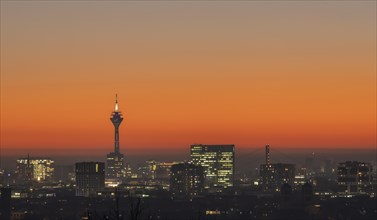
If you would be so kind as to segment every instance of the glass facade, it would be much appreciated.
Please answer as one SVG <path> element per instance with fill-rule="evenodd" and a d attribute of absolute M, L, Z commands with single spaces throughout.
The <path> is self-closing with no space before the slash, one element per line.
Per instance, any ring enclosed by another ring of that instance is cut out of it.
<path fill-rule="evenodd" d="M 223 188 L 232 187 L 234 183 L 234 159 L 235 145 L 203 145 L 199 144 L 197 145 L 191 145 L 191 161 L 193 164 L 202 166 L 204 168 L 205 178 L 205 188 L 218 188 L 216 187 Z"/>
<path fill-rule="evenodd" d="M 104 163 L 100 162 L 81 162 L 75 164 L 76 184 L 76 196 L 94 196 L 98 190 L 100 190 L 104 189 L 105 185 L 105 167 Z"/>
<path fill-rule="evenodd" d="M 46 158 L 21 158 L 17 160 L 17 172 L 19 176 L 19 178 L 24 180 L 26 181 L 31 180 L 40 182 L 41 181 L 51 181 L 54 170 L 53 166 L 54 162 L 52 159 Z"/>

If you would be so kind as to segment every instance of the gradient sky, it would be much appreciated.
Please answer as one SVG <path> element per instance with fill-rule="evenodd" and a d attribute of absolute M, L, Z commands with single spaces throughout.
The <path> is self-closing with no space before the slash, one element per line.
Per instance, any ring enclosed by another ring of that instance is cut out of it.
<path fill-rule="evenodd" d="M 374 148 L 376 144 L 376 1 L 323 2 L 319 1 L 293 2 L 287 1 L 269 2 L 249 1 L 229 2 L 166 1 L 136 2 L 111 1 L 81 2 L 65 1 L 41 2 L 1 1 L 1 146 L 4 155 L 29 152 L 35 154 L 46 152 L 69 155 L 73 152 L 107 152 L 113 150 L 113 127 L 109 119 L 114 107 L 115 92 L 119 95 L 120 109 L 126 116 L 120 129 L 120 143 L 122 152 L 143 151 L 159 149 L 187 150 L 191 143 L 215 144 L 220 143 L 232 143 L 241 148 L 258 147 L 268 144 L 278 147 L 361 148 Z"/>

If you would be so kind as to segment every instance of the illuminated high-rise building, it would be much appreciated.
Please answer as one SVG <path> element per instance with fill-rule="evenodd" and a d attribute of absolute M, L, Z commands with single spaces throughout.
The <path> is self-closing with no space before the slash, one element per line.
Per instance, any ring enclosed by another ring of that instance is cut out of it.
<path fill-rule="evenodd" d="M 196 145 L 191 145 L 191 162 L 195 165 L 199 165 L 204 168 L 205 180 L 204 184 L 206 189 L 225 188 L 232 187 L 234 183 L 234 165 L 235 145 L 204 145 L 198 144 Z"/>
<path fill-rule="evenodd" d="M 76 184 L 76 196 L 92 196 L 96 195 L 96 191 L 103 190 L 105 186 L 105 170 L 104 163 L 100 162 L 80 162 L 75 164 Z"/>
<path fill-rule="evenodd" d="M 115 109 L 113 113 L 112 111 L 111 117 L 110 119 L 113 124 L 115 129 L 114 152 L 109 153 L 107 156 L 107 160 L 106 175 L 107 179 L 120 180 L 124 177 L 125 170 L 124 169 L 124 155 L 120 153 L 119 146 L 119 127 L 123 120 L 121 112 L 118 111 L 118 99 L 116 94 Z"/>
<path fill-rule="evenodd" d="M 52 159 L 48 158 L 43 158 L 29 157 L 29 156 L 25 158 L 21 158 L 17 159 L 17 172 L 19 180 L 24 181 L 37 181 L 39 182 L 44 181 L 48 181 L 52 180 L 52 178 L 54 170 L 53 166 L 54 162 Z"/>

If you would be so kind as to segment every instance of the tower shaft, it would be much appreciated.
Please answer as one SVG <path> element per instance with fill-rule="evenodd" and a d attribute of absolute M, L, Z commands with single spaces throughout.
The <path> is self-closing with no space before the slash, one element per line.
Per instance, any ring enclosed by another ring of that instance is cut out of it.
<path fill-rule="evenodd" d="M 115 136 L 114 151 L 115 153 L 119 153 L 119 126 L 115 126 Z"/>

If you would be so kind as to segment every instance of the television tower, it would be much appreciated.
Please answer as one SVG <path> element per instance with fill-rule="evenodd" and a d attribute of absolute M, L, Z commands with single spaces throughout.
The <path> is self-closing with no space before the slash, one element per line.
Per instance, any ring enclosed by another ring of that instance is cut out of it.
<path fill-rule="evenodd" d="M 116 95 L 115 108 L 114 113 L 113 111 L 111 115 L 112 117 L 110 119 L 114 126 L 115 130 L 115 135 L 114 152 L 116 153 L 120 153 L 119 150 L 119 127 L 123 120 L 122 115 L 118 110 L 118 102 L 117 93 Z"/>
<path fill-rule="evenodd" d="M 114 146 L 114 151 L 107 154 L 106 173 L 106 178 L 111 181 L 120 182 L 121 182 L 123 178 L 125 173 L 124 166 L 124 155 L 120 153 L 119 144 L 119 127 L 122 123 L 123 119 L 121 112 L 119 112 L 118 102 L 118 98 L 116 94 L 115 107 L 114 111 L 111 113 L 111 117 L 110 119 L 112 123 L 114 126 L 115 131 Z"/>

